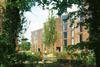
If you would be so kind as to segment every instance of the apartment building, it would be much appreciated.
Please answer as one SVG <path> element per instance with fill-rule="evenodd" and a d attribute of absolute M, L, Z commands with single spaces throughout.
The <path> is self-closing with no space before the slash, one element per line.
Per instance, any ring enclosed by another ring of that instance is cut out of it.
<path fill-rule="evenodd" d="M 32 42 L 31 49 L 32 51 L 36 52 L 41 50 L 42 52 L 43 48 L 42 37 L 43 33 L 43 29 L 37 29 L 39 30 L 32 31 L 31 34 L 31 44 Z"/>
<path fill-rule="evenodd" d="M 72 27 L 71 24 L 72 22 L 68 15 L 69 14 L 65 14 L 65 15 L 60 16 L 62 17 L 57 17 L 56 20 L 56 26 L 57 36 L 58 34 L 57 39 L 54 45 L 54 50 L 57 51 L 61 51 L 66 50 L 66 47 L 70 45 L 74 45 L 82 41 L 87 41 L 88 37 L 89 37 L 88 30 L 85 29 L 85 26 L 78 25 L 80 22 L 81 24 L 80 19 L 79 17 L 75 17 L 77 18 L 75 19 L 73 25 L 72 23 Z M 36 51 L 43 50 L 43 44 L 42 39 L 43 29 L 38 29 L 40 30 L 33 31 L 31 35 L 32 39 L 32 46 L 31 50 Z"/>

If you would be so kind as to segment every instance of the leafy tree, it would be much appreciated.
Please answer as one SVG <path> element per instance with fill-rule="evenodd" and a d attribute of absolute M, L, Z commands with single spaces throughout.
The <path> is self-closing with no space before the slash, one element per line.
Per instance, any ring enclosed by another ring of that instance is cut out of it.
<path fill-rule="evenodd" d="M 23 50 L 29 50 L 30 48 L 30 43 L 29 41 L 28 43 L 26 38 L 24 39 L 22 39 L 22 43 L 20 45 L 20 49 Z"/>
<path fill-rule="evenodd" d="M 89 36 L 90 43 L 90 47 L 92 47 L 94 49 L 96 57 L 96 63 L 97 67 L 99 67 L 100 66 L 99 62 L 100 60 L 99 56 L 100 58 L 100 52 L 99 54 L 100 48 L 100 44 L 99 46 L 100 42 L 99 40 L 100 38 L 100 34 L 99 36 L 100 32 L 100 22 L 99 24 L 100 20 L 100 17 L 99 19 L 100 15 L 100 9 L 99 4 L 100 0 L 51 0 L 53 1 L 50 0 L 49 2 L 46 0 L 41 0 L 41 2 L 40 3 L 46 7 L 45 5 L 48 5 L 48 3 L 53 5 L 53 9 L 57 9 L 58 11 L 58 15 L 60 15 L 68 9 L 65 8 L 70 7 L 71 7 L 72 4 L 77 4 L 80 9 L 79 12 L 78 11 L 80 17 L 85 17 L 81 20 L 85 21 L 83 24 L 87 25 L 89 27 L 89 31 L 90 37 Z"/>
<path fill-rule="evenodd" d="M 99 42 L 100 44 L 99 38 L 100 40 L 100 22 L 99 24 L 100 18 L 99 20 L 100 13 L 100 9 L 99 4 L 100 0 L 7 0 L 6 8 L 5 17 L 6 18 L 4 24 L 3 22 L 4 27 L 3 27 L 4 29 L 2 30 L 4 30 L 2 35 L 0 37 L 2 38 L 0 41 L 1 44 L 1 41 L 2 40 L 3 43 L 4 41 L 7 47 L 8 43 L 11 47 L 10 47 L 7 49 L 9 54 L 10 51 L 10 53 L 14 53 L 15 51 L 16 43 L 15 43 L 17 35 L 17 34 L 22 28 L 22 23 L 20 23 L 21 19 L 20 18 L 20 14 L 19 14 L 21 10 L 21 14 L 22 16 L 23 12 L 28 10 L 32 7 L 31 6 L 36 4 L 37 1 L 38 5 L 37 3 L 38 7 L 40 5 L 44 7 L 42 8 L 47 8 L 50 4 L 54 6 L 51 8 L 56 9 L 58 10 L 58 15 L 60 15 L 68 9 L 65 8 L 70 7 L 71 7 L 72 4 L 78 4 L 79 9 L 80 7 L 80 12 L 79 12 L 81 16 L 91 15 L 93 15 L 86 19 L 85 17 L 85 21 L 86 21 L 90 24 L 88 25 L 90 29 L 89 34 L 90 32 L 90 44 L 91 44 L 90 46 L 94 45 L 93 46 L 93 48 L 95 52 L 96 57 L 97 67 L 99 67 L 100 66 L 99 62 L 100 60 L 99 55 L 100 57 L 100 53 L 98 52 L 100 49 L 99 49 L 100 47 Z M 84 9 L 85 5 L 87 5 L 88 3 L 89 7 L 88 9 Z M 5 38 L 3 39 L 2 36 L 5 36 Z"/>
<path fill-rule="evenodd" d="M 18 44 L 18 36 L 20 35 L 18 35 L 23 28 L 24 27 L 22 27 L 24 22 L 26 22 L 25 17 L 23 17 L 23 13 L 26 11 L 30 10 L 31 6 L 35 4 L 33 3 L 36 1 L 30 0 L 7 0 L 6 2 L 5 0 L 5 5 L 4 6 L 5 10 L 4 14 L 3 18 L 4 16 L 3 20 L 3 24 L 2 22 L 3 26 L 3 30 L 1 35 L 0 36 L 0 45 L 2 48 L 0 51 L 0 56 L 3 56 L 1 57 L 0 58 L 0 63 L 10 63 L 10 60 L 11 61 L 12 61 L 11 58 L 12 60 L 15 56 L 16 52 L 16 48 Z M 11 62 L 11 63 L 16 63 L 15 62 Z M 3 60 L 5 61 L 2 61 Z"/>
<path fill-rule="evenodd" d="M 57 35 L 56 27 L 56 21 L 54 17 L 52 16 L 48 18 L 48 20 L 44 25 L 44 37 L 43 41 L 46 46 L 52 47 L 53 51 L 54 49 L 54 45 L 57 38 L 57 37 L 56 33 Z"/>

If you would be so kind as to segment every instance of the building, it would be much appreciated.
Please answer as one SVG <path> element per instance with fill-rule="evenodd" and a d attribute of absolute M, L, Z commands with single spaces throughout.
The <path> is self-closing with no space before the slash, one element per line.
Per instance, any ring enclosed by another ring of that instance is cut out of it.
<path fill-rule="evenodd" d="M 79 17 L 75 17 L 77 18 L 75 19 L 73 25 L 72 23 L 71 25 L 72 21 L 69 17 L 68 14 L 64 14 L 66 15 L 62 15 L 61 17 L 57 17 L 56 20 L 56 26 L 57 36 L 58 34 L 57 39 L 54 45 L 54 50 L 57 51 L 61 51 L 66 50 L 66 47 L 70 45 L 76 45 L 76 44 L 81 42 L 82 41 L 89 41 L 87 40 L 89 36 L 88 32 L 89 31 L 85 29 L 85 26 L 78 25 L 80 22 L 81 24 L 80 19 Z M 37 50 L 43 50 L 42 36 L 43 32 L 42 30 L 44 29 L 40 29 L 40 30 L 33 31 L 32 34 L 32 50 L 36 51 Z"/>
<path fill-rule="evenodd" d="M 56 27 L 57 35 L 57 39 L 54 46 L 54 50 L 59 51 L 63 51 L 63 29 L 62 31 L 63 26 L 61 17 L 57 17 L 59 18 L 56 18 Z"/>
<path fill-rule="evenodd" d="M 40 51 L 44 50 L 43 49 L 43 45 L 42 40 L 43 29 L 37 29 L 39 30 L 32 31 L 31 34 L 31 41 L 32 45 L 31 46 L 31 50 L 35 52 Z"/>
<path fill-rule="evenodd" d="M 86 26 L 84 26 L 79 23 L 82 23 L 80 19 L 82 18 L 76 16 L 76 17 L 74 16 L 75 19 L 73 20 L 74 21 L 74 23 L 72 23 L 72 18 L 69 18 L 67 17 L 66 18 L 64 16 L 68 16 L 68 15 L 63 15 L 62 20 L 63 21 L 63 24 L 65 24 L 63 25 L 63 31 L 65 29 L 65 31 L 64 31 L 64 35 L 63 35 L 64 38 L 66 36 L 68 38 L 66 39 L 67 41 L 66 42 L 67 42 L 67 45 L 76 45 L 78 43 L 82 42 L 82 41 L 88 41 L 89 33 L 88 33 L 88 29 L 85 29 L 86 28 Z M 65 42 L 64 44 L 66 44 Z M 64 25 L 66 25 L 64 26 Z M 65 32 L 67 32 L 65 33 Z M 66 26 L 66 27 L 65 26 Z M 65 28 L 64 27 L 65 27 Z M 66 29 L 65 28 L 66 28 Z M 66 35 L 65 35 L 66 34 Z"/>

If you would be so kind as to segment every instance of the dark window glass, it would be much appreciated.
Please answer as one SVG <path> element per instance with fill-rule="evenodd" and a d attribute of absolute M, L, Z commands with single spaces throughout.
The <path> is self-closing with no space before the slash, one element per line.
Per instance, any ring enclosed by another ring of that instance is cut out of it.
<path fill-rule="evenodd" d="M 40 52 L 40 48 L 38 48 L 39 53 Z"/>
<path fill-rule="evenodd" d="M 80 34 L 80 42 L 82 42 L 82 34 Z"/>
<path fill-rule="evenodd" d="M 67 32 L 64 32 L 64 38 L 67 38 Z"/>
<path fill-rule="evenodd" d="M 56 47 L 56 50 L 60 52 L 61 50 L 61 48 L 60 47 Z"/>
<path fill-rule="evenodd" d="M 62 18 L 62 20 L 66 22 L 68 17 L 69 16 L 63 15 Z"/>
<path fill-rule="evenodd" d="M 67 40 L 64 40 L 64 45 L 67 46 Z"/>
<path fill-rule="evenodd" d="M 67 30 L 67 24 L 65 22 L 63 25 L 63 30 Z"/>

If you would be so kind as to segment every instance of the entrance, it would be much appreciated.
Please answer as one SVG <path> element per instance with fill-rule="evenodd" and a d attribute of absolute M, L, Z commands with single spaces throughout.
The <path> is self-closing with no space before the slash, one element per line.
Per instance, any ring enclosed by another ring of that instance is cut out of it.
<path fill-rule="evenodd" d="M 61 51 L 61 47 L 56 47 L 56 51 L 60 52 Z"/>

